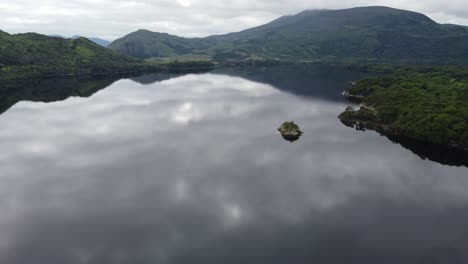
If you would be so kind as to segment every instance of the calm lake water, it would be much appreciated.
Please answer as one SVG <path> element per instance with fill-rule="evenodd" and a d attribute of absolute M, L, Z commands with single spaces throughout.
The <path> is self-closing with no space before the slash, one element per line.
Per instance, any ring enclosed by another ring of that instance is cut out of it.
<path fill-rule="evenodd" d="M 52 264 L 155 263 L 282 263 L 361 264 L 468 263 L 468 167 L 450 166 L 426 159 L 374 132 L 358 132 L 341 124 L 337 116 L 349 104 L 340 95 L 347 81 L 360 78 L 365 75 L 325 66 L 278 66 L 269 68 L 224 69 L 209 73 L 178 75 L 156 74 L 118 80 L 105 78 L 86 80 L 56 79 L 19 83 L 16 88 L 3 87 L 0 98 L 0 209 L 0 263 L 11 264 L 42 263 Z M 305 133 L 296 143 L 283 140 L 276 129 L 285 120 L 294 120 Z"/>

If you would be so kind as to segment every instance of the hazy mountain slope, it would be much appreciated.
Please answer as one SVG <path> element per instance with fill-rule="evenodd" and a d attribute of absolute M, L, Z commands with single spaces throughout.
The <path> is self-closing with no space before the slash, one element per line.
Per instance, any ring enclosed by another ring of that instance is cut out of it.
<path fill-rule="evenodd" d="M 111 44 L 110 48 L 119 52 L 141 58 L 160 57 L 167 57 L 186 54 L 205 54 L 210 55 L 219 60 L 230 59 L 243 59 L 251 57 L 277 58 L 291 60 L 324 58 L 353 59 L 366 59 L 380 61 L 421 61 L 456 62 L 468 60 L 468 29 L 462 26 L 438 24 L 423 14 L 402 10 L 383 7 L 362 7 L 358 8 L 339 10 L 317 10 L 305 11 L 293 16 L 285 16 L 265 25 L 235 33 L 214 36 L 198 39 L 189 39 L 141 30 L 133 33 Z"/>
<path fill-rule="evenodd" d="M 110 45 L 111 41 L 106 40 L 98 38 L 92 37 L 88 38 L 88 39 L 97 44 L 101 46 L 106 47 L 109 45 Z"/>
<path fill-rule="evenodd" d="M 97 44 L 101 46 L 106 47 L 112 42 L 100 38 L 90 37 L 84 37 Z M 47 36 L 54 37 L 58 37 L 66 39 L 68 39 L 69 38 L 58 34 L 52 34 L 54 35 L 49 35 Z M 77 39 L 83 36 L 75 35 L 70 38 L 71 39 Z"/>
<path fill-rule="evenodd" d="M 112 42 L 110 41 L 108 41 L 100 38 L 92 37 L 84 37 L 95 43 L 101 46 L 106 47 Z M 76 35 L 71 38 L 73 39 L 77 39 L 83 36 Z"/>

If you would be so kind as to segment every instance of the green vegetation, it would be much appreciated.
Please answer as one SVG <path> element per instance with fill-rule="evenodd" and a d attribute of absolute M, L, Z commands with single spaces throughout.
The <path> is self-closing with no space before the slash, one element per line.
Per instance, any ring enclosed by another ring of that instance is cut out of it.
<path fill-rule="evenodd" d="M 132 71 L 142 68 L 143 63 L 137 59 L 125 56 L 115 53 L 92 42 L 84 38 L 74 39 L 64 39 L 56 37 L 50 37 L 38 34 L 32 33 L 12 35 L 2 32 L 0 34 L 0 79 L 27 78 L 51 75 L 84 74 L 95 73 L 95 74 L 110 73 L 122 71 Z"/>
<path fill-rule="evenodd" d="M 419 13 L 382 7 L 364 7 L 341 10 L 311 10 L 292 16 L 285 16 L 265 25 L 235 33 L 199 38 L 185 38 L 143 30 L 139 30 L 113 42 L 109 48 L 124 54 L 140 58 L 150 58 L 173 57 L 189 55 L 206 56 L 220 62 L 252 60 L 313 61 L 340 61 L 345 60 L 363 62 L 422 63 L 467 63 L 468 49 L 465 48 L 468 42 L 468 27 L 439 24 Z"/>
<path fill-rule="evenodd" d="M 293 122 L 295 121 L 291 121 L 289 122 L 285 122 L 280 126 L 279 130 L 285 132 L 291 132 L 300 131 L 300 129 L 298 125 Z"/>
<path fill-rule="evenodd" d="M 27 78 L 34 78 L 48 76 L 73 75 L 100 74 L 109 74 L 127 72 L 164 70 L 168 70 L 184 68 L 205 68 L 215 66 L 209 61 L 191 61 L 163 63 L 148 62 L 120 54 L 106 48 L 100 46 L 85 38 L 71 39 L 65 39 L 57 37 L 50 37 L 33 33 L 11 35 L 4 32 L 0 31 L 0 80 Z"/>
<path fill-rule="evenodd" d="M 291 142 L 291 143 L 298 140 L 303 133 L 300 129 L 298 125 L 293 122 L 295 121 L 290 121 L 292 122 L 284 122 L 278 129 L 284 139 Z"/>
<path fill-rule="evenodd" d="M 212 61 L 202 60 L 198 60 L 200 61 L 195 60 L 193 61 L 189 60 L 185 61 L 181 61 L 175 60 L 176 61 L 155 62 L 149 64 L 154 68 L 169 70 L 180 70 L 201 69 L 210 69 L 214 67 L 215 66 Z"/>
<path fill-rule="evenodd" d="M 468 69 L 464 68 L 439 67 L 435 68 L 400 69 L 392 76 L 370 78 L 359 81 L 348 90 L 349 95 L 364 96 L 360 109 L 349 109 L 340 115 L 340 119 L 346 122 L 359 122 L 390 134 L 419 140 L 436 144 L 440 144 L 468 150 Z"/>

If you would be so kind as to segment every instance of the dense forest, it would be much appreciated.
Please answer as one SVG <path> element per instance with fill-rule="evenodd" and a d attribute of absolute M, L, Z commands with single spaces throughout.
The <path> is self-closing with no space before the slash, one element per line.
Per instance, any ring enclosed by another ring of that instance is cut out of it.
<path fill-rule="evenodd" d="M 84 38 L 72 39 L 64 39 L 56 37 L 50 37 L 34 33 L 11 35 L 4 32 L 0 32 L 0 79 L 19 78 L 51 75 L 72 74 L 101 73 L 105 73 L 134 70 L 142 67 L 142 62 L 137 59 L 118 54 L 96 44 Z"/>
<path fill-rule="evenodd" d="M 109 74 L 125 72 L 144 71 L 165 70 L 187 68 L 200 68 L 213 67 L 212 63 L 208 61 L 195 61 L 179 62 L 175 61 L 163 63 L 150 62 L 120 54 L 99 45 L 85 38 L 69 39 L 65 39 L 58 37 L 51 37 L 34 33 L 19 34 L 13 35 L 0 31 L 0 80 L 5 79 L 30 78 L 38 77 L 64 75 Z"/>
<path fill-rule="evenodd" d="M 365 126 L 370 126 L 378 130 L 391 134 L 419 140 L 436 144 L 440 144 L 462 149 L 468 150 L 468 69 L 448 67 L 437 67 L 435 68 L 405 68 L 399 69 L 390 76 L 377 77 L 364 79 L 353 84 L 347 91 L 347 96 L 355 98 L 362 98 L 361 106 L 357 108 L 350 108 L 339 116 L 344 122 L 358 123 Z"/>

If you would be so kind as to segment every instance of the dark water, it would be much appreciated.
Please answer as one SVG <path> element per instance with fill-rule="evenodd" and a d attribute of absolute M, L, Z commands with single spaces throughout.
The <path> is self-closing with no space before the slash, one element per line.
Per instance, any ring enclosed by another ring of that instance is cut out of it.
<path fill-rule="evenodd" d="M 97 80 L 49 80 L 5 85 L 1 88 L 0 147 L 0 264 L 45 263 L 49 264 L 100 263 L 318 263 L 332 264 L 353 263 L 385 264 L 468 263 L 468 168 L 444 165 L 422 158 L 403 147 L 373 132 L 358 132 L 342 125 L 336 117 L 348 104 L 339 94 L 347 81 L 363 75 L 329 67 L 290 67 L 220 70 L 212 73 L 183 75 L 159 74 L 119 80 L 105 78 Z M 305 133 L 298 142 L 292 144 L 282 139 L 276 129 L 284 120 L 294 120 Z"/>

